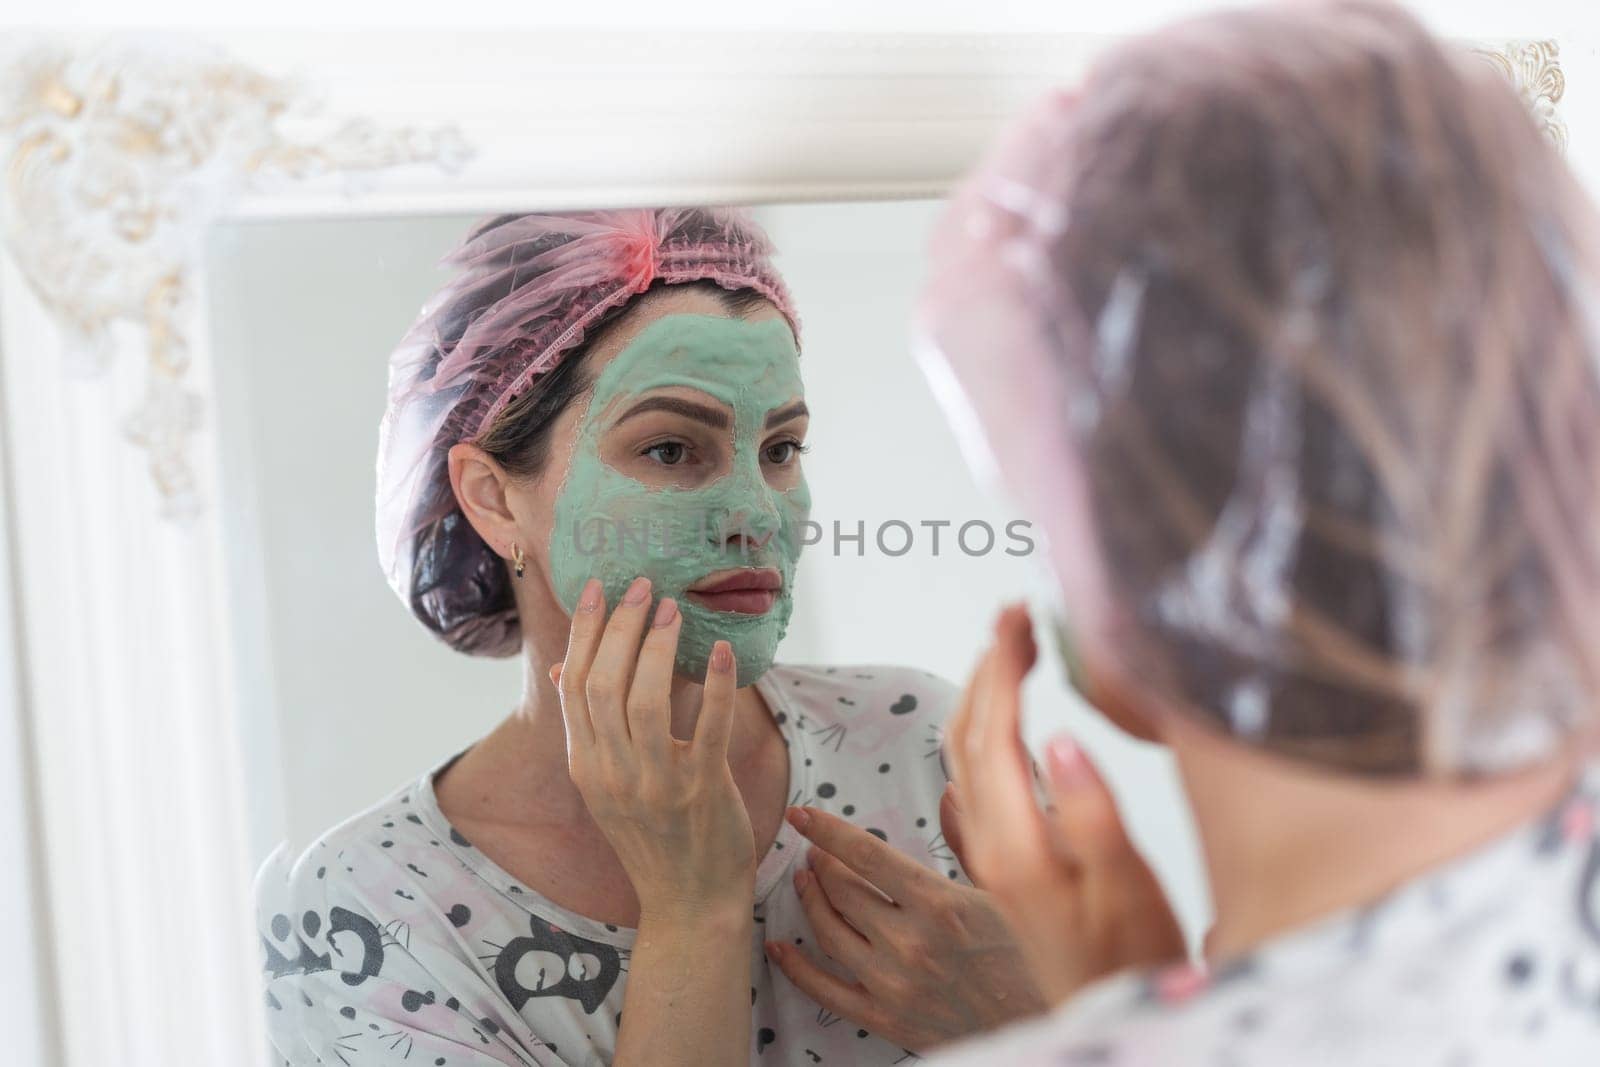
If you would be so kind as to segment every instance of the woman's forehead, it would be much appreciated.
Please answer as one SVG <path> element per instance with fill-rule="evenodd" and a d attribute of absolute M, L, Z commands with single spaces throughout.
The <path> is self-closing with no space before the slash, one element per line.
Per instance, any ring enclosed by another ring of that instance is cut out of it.
<path fill-rule="evenodd" d="M 639 394 L 657 390 L 686 389 L 702 391 L 731 405 L 779 403 L 794 398 L 802 392 L 797 353 L 787 323 L 780 318 L 755 321 L 728 317 L 681 313 L 655 319 L 599 369 L 595 385 L 595 397 L 605 404 L 618 394 Z"/>
<path fill-rule="evenodd" d="M 611 427 L 651 412 L 660 412 L 696 420 L 720 429 L 736 428 L 749 424 L 749 428 L 760 430 L 772 413 L 800 406 L 799 413 L 785 415 L 784 422 L 805 415 L 803 390 L 798 385 L 791 391 L 758 398 L 736 395 L 730 398 L 728 390 L 715 385 L 702 389 L 684 382 L 636 391 L 618 391 L 596 411 Z"/>
<path fill-rule="evenodd" d="M 707 316 L 754 323 L 772 320 L 788 322 L 776 305 L 766 302 L 745 311 L 736 313 L 717 295 L 697 286 L 669 286 L 646 293 L 639 297 L 595 338 L 589 349 L 589 362 L 596 366 L 608 363 L 656 321 L 669 316 L 685 314 Z"/>

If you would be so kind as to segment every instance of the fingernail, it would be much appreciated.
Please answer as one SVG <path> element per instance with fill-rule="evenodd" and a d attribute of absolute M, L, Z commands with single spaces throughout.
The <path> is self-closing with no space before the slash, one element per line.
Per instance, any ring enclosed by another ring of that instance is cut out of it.
<path fill-rule="evenodd" d="M 995 636 L 1000 636 L 1007 626 L 1026 619 L 1026 602 L 1020 600 L 1006 604 L 995 619 L 994 630 Z"/>
<path fill-rule="evenodd" d="M 805 868 L 800 868 L 795 874 L 793 880 L 797 893 L 803 895 L 809 887 L 811 883 L 812 876 L 809 870 Z"/>
<path fill-rule="evenodd" d="M 733 656 L 730 643 L 724 641 L 719 641 L 714 644 L 710 659 L 710 666 L 715 671 L 724 673 L 732 669 L 733 663 Z"/>
<path fill-rule="evenodd" d="M 810 814 L 804 808 L 796 807 L 792 807 L 788 809 L 787 816 L 788 820 L 797 830 L 804 831 L 808 826 L 810 819 Z"/>
<path fill-rule="evenodd" d="M 633 606 L 643 603 L 648 598 L 650 586 L 649 579 L 641 576 L 635 579 L 624 593 L 623 602 Z"/>
<path fill-rule="evenodd" d="M 580 612 L 592 612 L 598 609 L 603 601 L 602 584 L 597 578 L 591 578 L 586 581 L 579 599 L 577 607 Z"/>
<path fill-rule="evenodd" d="M 1051 740 L 1046 747 L 1046 757 L 1052 779 L 1062 786 L 1077 786 L 1088 780 L 1088 766 L 1081 748 L 1070 736 L 1062 735 Z"/>
<path fill-rule="evenodd" d="M 769 940 L 764 942 L 764 947 L 768 955 L 775 957 L 780 957 L 787 946 L 779 942 Z"/>
<path fill-rule="evenodd" d="M 559 677 L 563 667 L 563 662 L 558 662 L 549 668 L 548 675 L 552 684 L 555 685 L 559 684 Z"/>
<path fill-rule="evenodd" d="M 671 598 L 663 598 L 659 603 L 653 619 L 652 626 L 656 628 L 663 628 L 671 623 L 677 614 L 675 601 Z"/>

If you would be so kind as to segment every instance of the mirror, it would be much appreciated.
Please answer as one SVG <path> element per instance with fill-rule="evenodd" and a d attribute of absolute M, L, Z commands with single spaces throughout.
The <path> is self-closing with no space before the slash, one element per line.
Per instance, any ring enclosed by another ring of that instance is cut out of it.
<path fill-rule="evenodd" d="M 242 677 L 252 862 L 259 866 L 282 840 L 290 855 L 488 733 L 522 699 L 524 662 L 464 655 L 449 648 L 417 622 L 389 589 L 376 561 L 373 525 L 374 467 L 389 352 L 448 273 L 437 263 L 482 216 L 440 215 L 228 222 L 213 226 L 208 243 L 209 312 L 217 371 L 230 594 Z M 778 250 L 774 262 L 790 288 L 802 325 L 801 371 L 810 418 L 804 469 L 812 496 L 810 541 L 799 556 L 792 617 L 776 662 L 869 672 L 880 664 L 909 668 L 961 686 L 999 605 L 1038 586 L 1028 526 L 975 483 L 908 347 L 910 315 L 921 279 L 922 252 L 942 202 L 908 200 L 768 205 L 751 210 Z M 1127 820 L 1166 880 L 1189 931 L 1203 930 L 1207 909 L 1196 852 L 1170 766 L 1160 753 L 1127 740 L 1070 699 L 1049 663 L 1031 678 L 1030 738 L 1037 742 L 1068 724 L 1103 763 L 1125 800 Z M 908 850 L 929 867 L 957 875 L 936 818 L 907 816 Z M 936 715 L 915 724 L 916 773 L 932 780 L 942 726 Z M 832 783 L 791 776 L 791 802 L 828 804 Z M 825 722 L 810 742 L 824 748 L 837 737 Z M 859 811 L 839 795 L 835 809 L 851 819 Z"/>
<path fill-rule="evenodd" d="M 432 639 L 396 601 L 373 564 L 372 472 L 387 353 L 443 277 L 435 261 L 487 212 L 521 208 L 531 189 L 548 204 L 756 200 L 807 329 L 801 363 L 813 416 L 808 469 L 822 532 L 862 530 L 863 542 L 812 544 L 804 555 L 783 664 L 892 664 L 961 684 L 997 604 L 1037 585 L 1031 559 L 993 552 L 935 551 L 925 524 L 978 522 L 1002 531 L 1014 515 L 974 485 L 907 349 L 905 326 L 936 201 L 815 202 L 841 196 L 927 196 L 947 190 L 1009 114 L 1075 74 L 1109 40 L 1079 34 L 735 34 L 708 60 L 700 31 L 577 35 L 546 29 L 469 34 L 205 34 L 222 54 L 185 59 L 160 39 L 99 52 L 86 40 L 18 54 L 39 64 L 10 178 L 17 205 L 0 280 L 7 400 L 7 537 L 12 555 L 9 673 L 17 691 L 11 763 L 30 826 L 16 822 L 11 851 L 32 895 L 16 909 L 38 938 L 18 981 L 41 991 L 38 1009 L 16 998 L 68 1064 L 100 1063 L 108 1032 L 130 1062 L 175 1063 L 202 1046 L 223 1060 L 256 1020 L 259 1000 L 241 881 L 281 842 L 298 849 L 494 728 L 523 688 L 519 664 L 461 656 Z M 1107 772 L 1133 834 L 1162 877 L 1191 939 L 1208 918 L 1198 859 L 1169 762 L 1071 703 L 1049 668 L 1032 676 L 1027 731 L 1033 745 L 1067 723 Z M 1572 104 L 1580 126 L 1588 101 L 1537 13 L 1518 27 L 1530 39 L 1483 53 L 1522 90 L 1549 136 L 1565 147 Z M 65 1026 L 50 986 L 112 1011 L 95 1031 Z M 38 288 L 64 264 L 105 298 L 83 326 L 79 286 Z M 276 79 L 290 70 L 328 78 L 326 108 Z M 1581 174 L 1596 173 L 1587 139 L 1574 135 L 1570 159 Z M 291 180 L 256 187 L 263 158 Z M 591 956 L 565 957 L 577 980 L 591 977 Z M 240 92 L 215 105 L 218 68 Z M 198 124 L 170 139 L 172 115 L 192 114 Z M 932 737 L 913 731 L 919 760 L 933 758 Z M 180 944 L 184 954 L 149 953 L 150 944 Z M 197 504 L 200 523 L 171 522 Z M 144 269 L 160 250 L 155 289 Z"/>

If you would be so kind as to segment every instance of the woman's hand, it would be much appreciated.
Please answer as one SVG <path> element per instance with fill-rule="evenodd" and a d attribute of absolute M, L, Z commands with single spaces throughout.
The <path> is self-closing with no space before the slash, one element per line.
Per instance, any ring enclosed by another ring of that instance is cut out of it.
<path fill-rule="evenodd" d="M 600 582 L 588 581 L 574 613 L 566 660 L 550 671 L 559 691 L 567 737 L 569 773 L 624 868 L 640 902 L 640 917 L 613 1063 L 620 1067 L 734 1067 L 748 1062 L 750 1045 L 748 941 L 756 864 L 754 836 L 746 809 L 726 760 L 737 679 L 730 645 L 720 640 L 712 647 L 694 739 L 685 743 L 672 737 L 670 692 L 681 619 L 675 601 L 664 597 L 649 620 L 650 582 L 638 577 L 606 622 Z"/>
<path fill-rule="evenodd" d="M 1003 612 L 996 624 L 996 641 L 981 659 L 945 735 L 945 750 L 952 763 L 963 822 L 963 863 L 976 884 L 992 892 L 1017 933 L 1035 977 L 1051 1001 L 1058 1003 L 1090 982 L 1129 967 L 1181 961 L 1187 953 L 1184 938 L 1157 879 L 1127 837 L 1111 793 L 1079 747 L 1065 735 L 1052 741 L 1046 749 L 1046 785 L 1052 804 L 1043 812 L 1036 801 L 1031 761 L 1020 737 L 1021 684 L 1037 658 L 1027 610 L 1016 606 Z"/>
<path fill-rule="evenodd" d="M 903 855 L 877 837 L 829 813 L 801 807 L 790 811 L 790 822 L 813 843 L 808 866 L 796 872 L 795 884 L 818 946 L 854 978 L 848 982 L 819 967 L 797 947 L 768 941 L 768 955 L 793 983 L 824 1007 L 911 1051 L 924 1052 L 950 1040 L 982 1032 L 1045 1009 L 1046 1004 L 1024 967 L 1018 944 L 987 894 L 943 877 Z M 954 811 L 941 804 L 941 817 L 950 838 Z"/>
<path fill-rule="evenodd" d="M 716 913 L 749 922 L 756 863 L 754 836 L 748 814 L 726 759 L 733 716 L 736 672 L 730 644 L 721 640 L 712 648 L 700 713 L 692 741 L 678 741 L 670 733 L 670 688 L 682 616 L 673 600 L 665 597 L 649 620 L 650 582 L 641 576 L 629 587 L 607 623 L 600 582 L 590 579 L 574 612 L 566 660 L 550 672 L 558 686 L 568 743 L 568 768 L 592 815 L 617 854 L 639 898 L 642 928 L 659 921 L 677 925 Z"/>

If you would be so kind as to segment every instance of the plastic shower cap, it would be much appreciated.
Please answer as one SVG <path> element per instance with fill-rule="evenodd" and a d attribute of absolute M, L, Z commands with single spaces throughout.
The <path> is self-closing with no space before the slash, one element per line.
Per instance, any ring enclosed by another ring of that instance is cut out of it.
<path fill-rule="evenodd" d="M 1238 740 L 1336 769 L 1375 775 L 1468 775 L 1506 770 L 1549 757 L 1593 727 L 1600 671 L 1600 388 L 1596 360 L 1593 209 L 1514 91 L 1484 60 L 1436 41 L 1398 8 L 1363 2 L 1272 7 L 1204 16 L 1123 45 L 1099 62 L 1078 92 L 1053 94 L 1015 124 L 954 198 L 934 239 L 932 277 L 917 311 L 918 354 L 973 456 L 1039 524 L 1072 639 L 1148 707 L 1198 715 Z"/>
<path fill-rule="evenodd" d="M 377 464 L 376 527 L 379 561 L 392 589 L 423 623 L 459 651 L 488 656 L 512 655 L 520 645 L 520 627 L 503 559 L 480 539 L 458 507 L 448 476 L 447 451 L 458 442 L 479 440 L 514 399 L 538 388 L 538 380 L 651 285 L 711 281 L 729 290 L 754 290 L 780 309 L 798 336 L 799 326 L 787 289 L 769 260 L 774 249 L 750 216 L 736 209 L 672 208 L 500 216 L 479 226 L 441 262 L 458 272 L 424 307 L 389 359 L 387 408 L 380 425 Z"/>

